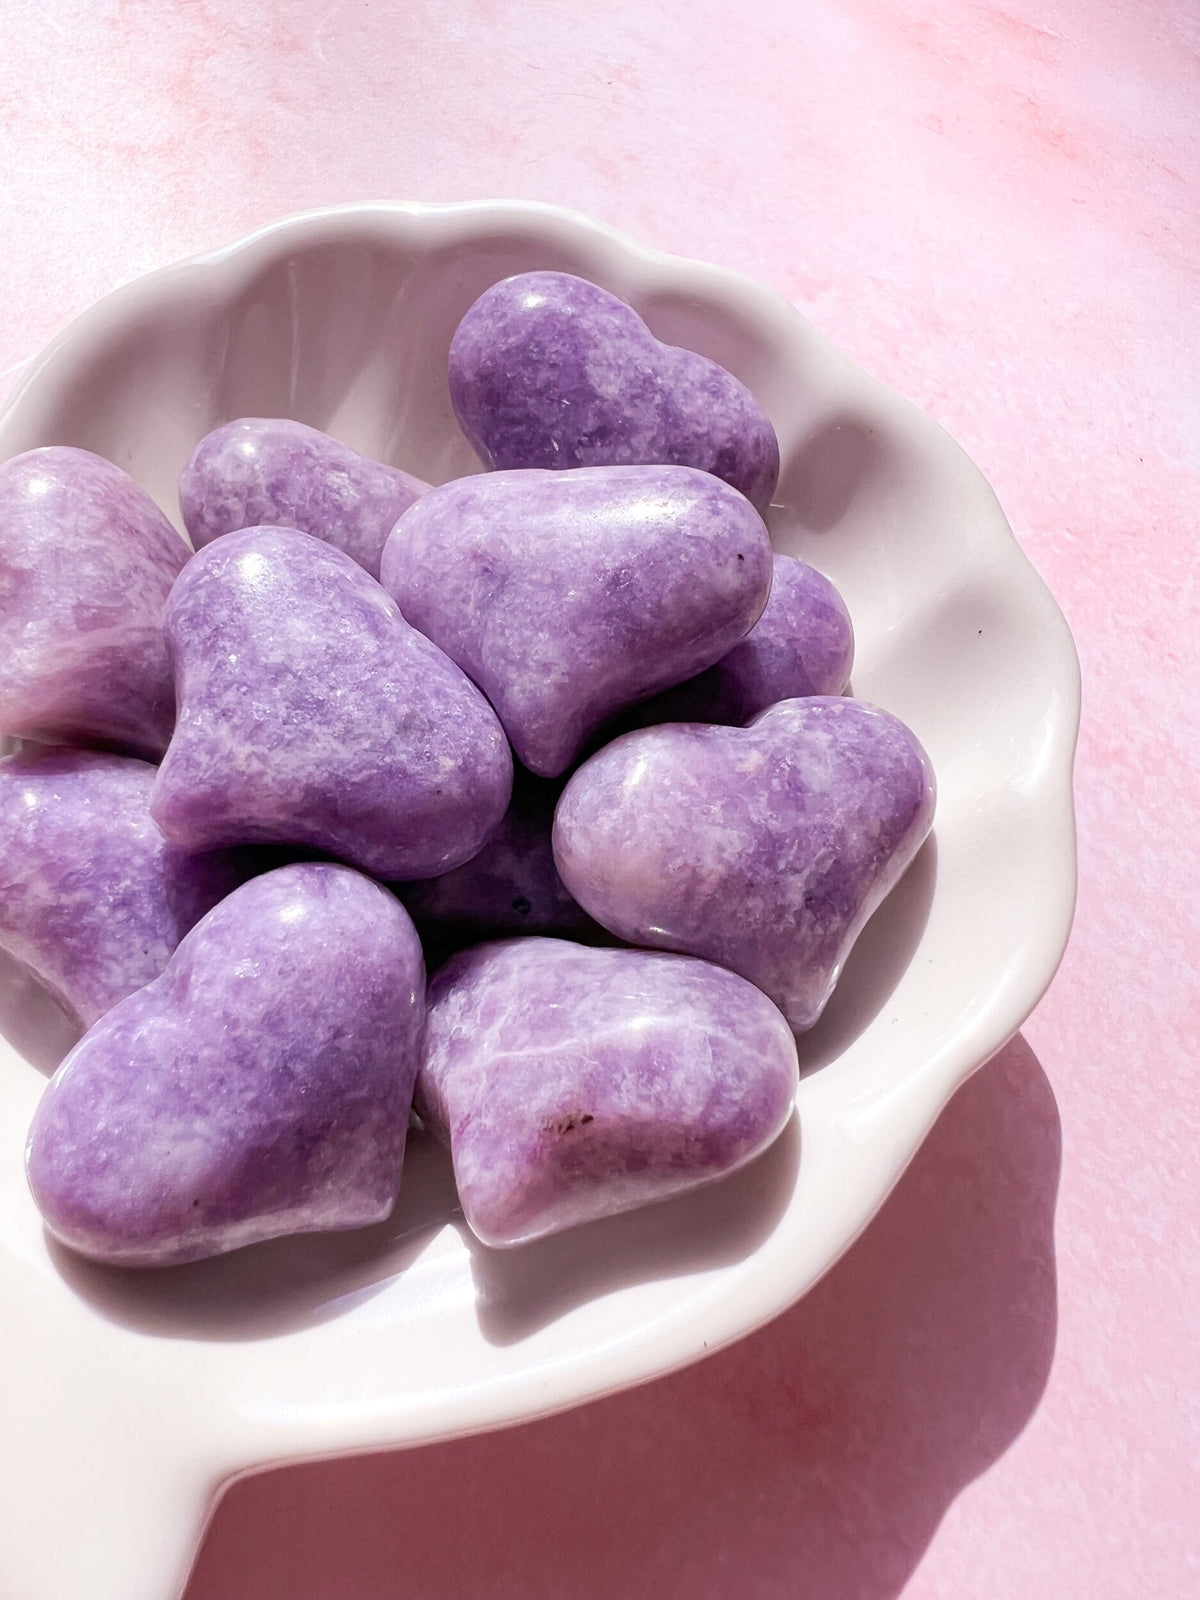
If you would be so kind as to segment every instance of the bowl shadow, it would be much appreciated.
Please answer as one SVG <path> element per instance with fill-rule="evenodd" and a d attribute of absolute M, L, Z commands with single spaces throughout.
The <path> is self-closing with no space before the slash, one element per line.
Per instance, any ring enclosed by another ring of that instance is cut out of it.
<path fill-rule="evenodd" d="M 955 1497 L 1010 1447 L 1037 1408 L 1051 1368 L 1056 1338 L 1055 1206 L 1061 1157 L 1061 1127 L 1051 1086 L 1029 1045 L 1019 1036 L 958 1091 L 870 1228 L 808 1296 L 757 1334 L 678 1374 L 561 1415 L 493 1434 L 406 1451 L 281 1468 L 236 1482 L 217 1510 L 183 1600 L 339 1600 L 353 1592 L 381 1600 L 489 1600 L 518 1593 L 526 1600 L 720 1600 L 786 1594 L 789 1600 L 898 1600 Z M 453 1538 L 412 1538 L 413 1528 L 454 1530 Z"/>

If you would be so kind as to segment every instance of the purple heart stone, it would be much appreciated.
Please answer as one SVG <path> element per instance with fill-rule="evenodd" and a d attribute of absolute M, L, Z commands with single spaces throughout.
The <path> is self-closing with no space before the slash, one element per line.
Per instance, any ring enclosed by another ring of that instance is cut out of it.
<path fill-rule="evenodd" d="M 426 1040 L 416 1099 L 418 1111 L 449 1146 L 466 1222 L 485 1244 L 505 1247 L 686 1191 L 731 1173 L 763 1151 L 781 1132 L 791 1113 L 798 1077 L 795 1042 L 781 1014 L 760 992 L 734 974 L 704 962 L 646 951 L 591 948 L 551 939 L 522 939 L 476 946 L 453 957 L 430 984 Z"/>
<path fill-rule="evenodd" d="M 659 342 L 635 311 L 620 299 L 584 279 L 560 272 L 532 272 L 507 279 L 489 288 L 465 314 L 450 345 L 448 374 L 451 398 L 463 430 L 483 461 L 491 468 L 552 468 L 653 464 L 687 465 L 714 474 L 745 494 L 760 511 L 767 509 L 779 475 L 779 447 L 772 425 L 748 389 L 719 364 L 692 351 Z"/>
<path fill-rule="evenodd" d="M 395 1201 L 423 1024 L 424 977 L 419 942 L 406 912 L 388 892 L 353 870 L 332 864 L 302 864 L 265 874 L 234 892 L 191 930 L 161 976 L 118 1004 L 88 1032 L 59 1068 L 34 1115 L 26 1165 L 35 1200 L 52 1234 L 86 1256 L 124 1266 L 164 1265 L 214 1255 L 282 1234 L 355 1228 L 387 1218 Z"/>
<path fill-rule="evenodd" d="M 546 778 L 561 775 L 594 732 L 619 709 L 711 666 L 748 633 L 766 604 L 771 582 L 771 554 L 765 526 L 746 498 L 709 474 L 676 466 L 586 468 L 571 472 L 515 471 L 459 479 L 431 491 L 401 519 L 384 549 L 382 583 L 397 599 L 405 617 L 450 655 L 492 700 L 521 762 Z"/>
<path fill-rule="evenodd" d="M 536 778 L 518 766 L 514 773 L 513 797 L 505 817 L 483 848 L 469 862 L 439 877 L 397 886 L 400 897 L 412 916 L 429 951 L 433 942 L 441 949 L 513 934 L 558 935 L 587 942 L 609 942 L 610 936 L 586 915 L 565 889 L 553 860 L 551 832 L 555 807 L 563 782 Z"/>
<path fill-rule="evenodd" d="M 49 747 L 28 749 L 0 761 L 0 947 L 35 975 L 75 1020 L 88 1027 L 118 1002 L 159 975 L 187 930 L 253 871 L 249 855 L 239 851 L 189 855 L 169 847 L 148 813 L 156 768 L 141 761 L 107 754 Z"/>
<path fill-rule="evenodd" d="M 195 556 L 169 596 L 165 624 L 175 668 L 179 710 L 176 731 L 161 767 L 150 811 L 168 839 L 183 849 L 202 849 L 237 843 L 275 842 L 311 846 L 387 879 L 420 878 L 451 870 L 476 853 L 500 821 L 510 799 L 512 763 L 502 729 L 482 695 L 451 660 L 410 625 L 377 583 L 345 554 L 295 529 L 253 528 L 224 536 Z"/>
<path fill-rule="evenodd" d="M 845 603 L 831 581 L 801 560 L 777 553 L 773 557 L 773 580 L 769 600 L 758 621 L 742 641 L 708 670 L 636 707 L 618 720 L 617 732 L 669 722 L 697 722 L 741 726 L 772 705 L 786 699 L 843 693 L 849 681 L 854 651 L 853 629 Z"/>
<path fill-rule="evenodd" d="M 704 956 L 744 975 L 771 997 L 797 1031 L 817 1021 L 862 926 L 902 875 L 931 828 L 935 802 L 934 776 L 927 756 L 911 731 L 887 712 L 849 699 L 818 697 L 785 701 L 763 713 L 745 730 L 678 723 L 625 734 L 582 765 L 567 785 L 556 812 L 553 849 L 562 879 L 581 905 L 606 928 L 629 942 Z"/>
<path fill-rule="evenodd" d="M 161 626 L 164 602 L 190 551 L 152 499 L 124 472 L 99 456 L 76 448 L 52 446 L 27 452 L 0 465 L 0 733 L 47 743 L 107 745 L 155 758 L 167 746 L 174 715 L 173 691 Z"/>
<path fill-rule="evenodd" d="M 197 549 L 230 532 L 259 525 L 294 527 L 337 547 L 377 578 L 383 545 L 399 516 L 430 487 L 406 472 L 360 454 L 318 430 L 288 419 L 243 418 L 214 429 L 197 446 L 182 473 L 179 494 L 184 522 Z"/>

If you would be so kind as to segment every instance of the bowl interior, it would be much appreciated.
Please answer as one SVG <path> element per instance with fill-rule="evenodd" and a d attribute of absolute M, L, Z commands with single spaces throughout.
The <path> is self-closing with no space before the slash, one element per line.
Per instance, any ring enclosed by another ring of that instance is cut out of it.
<path fill-rule="evenodd" d="M 37 1282 L 50 1345 L 85 1355 L 108 1384 L 154 1394 L 166 1429 L 214 1474 L 285 1455 L 428 1438 L 532 1415 L 665 1370 L 745 1332 L 788 1304 L 826 1269 L 878 1206 L 951 1091 L 1019 1025 L 1058 963 L 1069 922 L 1073 880 L 1069 769 L 1076 711 L 1073 652 L 1059 613 L 1015 545 L 987 484 L 936 426 L 838 356 L 783 301 L 728 274 L 655 254 L 546 207 L 376 207 L 297 218 L 232 249 L 136 283 L 85 315 L 34 370 L 0 428 L 0 454 L 54 442 L 88 447 L 126 467 L 177 520 L 177 474 L 198 438 L 237 415 L 291 415 L 435 482 L 480 468 L 453 420 L 445 378 L 446 349 L 462 312 L 495 279 L 535 267 L 579 272 L 630 300 L 660 337 L 718 358 L 756 391 L 779 431 L 784 471 L 769 522 L 776 548 L 808 557 L 842 587 L 859 641 L 853 691 L 908 720 L 931 754 L 940 785 L 935 837 L 862 936 L 825 1018 L 800 1044 L 804 1073 L 796 1116 L 783 1140 L 755 1166 L 711 1190 L 507 1254 L 480 1249 L 460 1223 L 445 1158 L 420 1138 L 412 1143 L 399 1209 L 388 1224 L 356 1235 L 284 1241 L 197 1266 L 138 1276 L 92 1267 L 47 1244 L 23 1184 L 20 1144 L 44 1077 L 67 1041 L 51 1009 L 12 968 L 0 974 L 0 1204 L 0 1282 Z"/>

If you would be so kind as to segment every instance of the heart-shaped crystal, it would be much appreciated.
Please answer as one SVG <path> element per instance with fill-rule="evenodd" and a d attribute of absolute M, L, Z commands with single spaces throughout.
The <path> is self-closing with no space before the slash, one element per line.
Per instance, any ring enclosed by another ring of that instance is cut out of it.
<path fill-rule="evenodd" d="M 813 567 L 793 557 L 777 553 L 773 557 L 773 581 L 767 605 L 748 635 L 717 663 L 699 675 L 639 705 L 619 720 L 615 732 L 667 722 L 704 722 L 740 727 L 771 705 L 790 698 L 841 694 L 848 684 L 854 652 L 853 629 L 847 608 L 833 584 Z"/>
<path fill-rule="evenodd" d="M 162 631 L 163 604 L 190 551 L 155 503 L 126 473 L 94 453 L 70 447 L 46 447 L 17 456 L 0 466 L 0 733 L 52 743 L 109 745 L 157 758 L 170 738 L 174 712 L 171 677 Z"/>
<path fill-rule="evenodd" d="M 290 419 L 242 418 L 213 430 L 196 447 L 181 476 L 179 495 L 183 517 L 196 549 L 224 534 L 257 525 L 290 526 L 329 542 L 377 578 L 384 542 L 398 518 L 429 486 L 405 472 L 358 453 L 323 432 Z"/>
<path fill-rule="evenodd" d="M 632 307 L 592 283 L 567 273 L 543 271 L 514 276 L 490 287 L 465 314 L 450 345 L 448 375 L 452 400 L 463 430 L 483 460 L 492 468 L 662 464 L 688 465 L 715 474 L 740 490 L 763 512 L 769 504 L 779 473 L 779 447 L 772 425 L 750 391 L 718 363 L 689 350 L 658 341 Z"/>
<path fill-rule="evenodd" d="M 623 707 L 694 675 L 726 654 L 752 628 L 768 598 L 772 559 L 765 526 L 745 497 L 718 479 L 686 467 L 582 468 L 573 472 L 515 471 L 459 479 L 431 491 L 402 517 L 385 548 L 380 579 L 407 618 L 459 664 L 492 701 L 522 763 L 536 773 L 550 778 L 562 773 L 601 724 Z"/>
<path fill-rule="evenodd" d="M 75 1020 L 88 1027 L 120 1000 L 158 976 L 187 930 L 252 871 L 248 852 L 214 851 L 192 856 L 169 846 L 149 814 L 156 768 L 142 761 L 107 754 L 54 747 L 29 748 L 0 761 L 0 946 L 38 978 Z"/>
<path fill-rule="evenodd" d="M 705 962 L 649 951 L 589 948 L 561 940 L 530 938 L 476 946 L 453 957 L 431 981 L 424 1060 L 417 1088 L 417 1108 L 450 1147 L 463 1214 L 476 1235 L 489 1245 L 511 1245 L 682 1192 L 733 1172 L 768 1147 L 790 1116 L 798 1075 L 795 1041 L 776 1007 L 741 977 Z"/>
<path fill-rule="evenodd" d="M 281 842 L 312 846 L 385 878 L 419 878 L 450 870 L 475 854 L 501 819 L 511 791 L 511 757 L 500 724 L 481 694 L 450 659 L 407 623 L 379 585 L 344 553 L 295 529 L 255 528 L 223 536 L 195 556 L 172 591 L 164 619 L 175 665 L 179 712 L 176 730 L 159 772 L 151 811 L 168 839 L 188 850 L 245 842 Z"/>
<path fill-rule="evenodd" d="M 427 948 L 436 947 L 441 953 L 468 943 L 520 934 L 555 935 L 587 942 L 609 942 L 609 936 L 586 915 L 565 889 L 553 860 L 551 833 L 555 807 L 563 782 L 539 779 L 517 766 L 509 810 L 489 840 L 469 862 L 439 877 L 395 886 L 415 922 Z"/>
<path fill-rule="evenodd" d="M 570 779 L 556 810 L 553 852 L 566 887 L 598 922 L 629 942 L 701 955 L 747 977 L 775 1000 L 795 1030 L 807 1028 L 820 1016 L 857 934 L 909 864 L 931 827 L 936 795 L 932 768 L 918 740 L 897 718 L 873 706 L 835 696 L 781 702 L 743 729 L 677 723 L 626 734 L 586 761 Z"/>
<path fill-rule="evenodd" d="M 33 1195 L 51 1232 L 84 1255 L 126 1266 L 162 1265 L 220 1253 L 281 1234 L 359 1227 L 386 1218 L 395 1200 L 422 1031 L 424 979 L 420 947 L 409 917 L 390 893 L 350 868 L 314 862 L 268 872 L 234 892 L 191 930 L 161 976 L 117 1005 L 89 1031 L 62 1064 L 35 1113 L 26 1159 Z"/>

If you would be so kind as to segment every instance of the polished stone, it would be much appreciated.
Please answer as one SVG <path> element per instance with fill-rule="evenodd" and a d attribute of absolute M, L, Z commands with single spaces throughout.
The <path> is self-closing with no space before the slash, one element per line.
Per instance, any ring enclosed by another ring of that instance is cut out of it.
<path fill-rule="evenodd" d="M 377 578 L 383 545 L 397 519 L 429 486 L 406 472 L 360 454 L 321 431 L 286 418 L 240 418 L 211 431 L 195 448 L 181 476 L 179 493 L 182 516 L 197 549 L 226 533 L 257 525 L 291 526 L 336 546 Z"/>
<path fill-rule="evenodd" d="M 165 617 L 180 696 L 178 726 L 159 773 L 151 811 L 168 838 L 182 848 L 198 849 L 238 843 L 275 842 L 311 846 L 387 879 L 418 878 L 450 870 L 475 854 L 502 819 L 511 793 L 511 756 L 500 725 L 481 693 L 437 647 L 407 623 L 377 583 L 341 551 L 294 529 L 257 528 L 226 535 L 196 555 L 172 593 Z"/>
<path fill-rule="evenodd" d="M 572 472 L 509 471 L 456 480 L 430 492 L 403 517 L 385 547 L 381 579 L 409 621 L 448 653 L 491 699 L 523 765 L 548 778 L 563 772 L 599 727 L 623 707 L 692 676 L 717 661 L 749 632 L 766 603 L 771 581 L 771 556 L 765 526 L 745 497 L 710 475 L 687 467 L 584 468 Z"/>
<path fill-rule="evenodd" d="M 120 1000 L 158 976 L 188 929 L 254 870 L 252 852 L 222 850 L 188 855 L 169 846 L 148 813 L 156 768 L 140 760 L 68 748 L 31 746 L 0 761 L 0 947 L 35 975 L 76 1021 L 88 1027 Z"/>
<path fill-rule="evenodd" d="M 823 574 L 801 560 L 777 552 L 773 557 L 773 582 L 767 605 L 755 626 L 725 657 L 704 672 L 638 706 L 616 721 L 620 731 L 675 721 L 741 726 L 770 706 L 784 699 L 843 693 L 848 684 L 853 661 L 854 637 L 849 611 L 835 587 Z"/>
<path fill-rule="evenodd" d="M 631 306 L 585 279 L 561 272 L 529 272 L 491 286 L 466 313 L 455 334 L 449 352 L 449 389 L 461 426 L 483 461 L 491 468 L 565 468 L 606 465 L 677 464 L 712 472 L 742 492 L 763 512 L 769 504 L 779 473 L 779 447 L 772 425 L 750 391 L 721 365 L 692 351 L 658 341 Z"/>
<path fill-rule="evenodd" d="M 62 1242 L 93 1258 L 128 1266 L 162 1265 L 217 1254 L 281 1234 L 360 1227 L 388 1216 L 398 1185 L 424 1016 L 424 977 L 419 942 L 407 914 L 390 893 L 350 868 L 314 862 L 269 872 L 234 892 L 189 933 L 161 976 L 117 1005 L 88 1032 L 61 1066 L 34 1114 L 27 1159 L 30 1185 L 47 1225 Z"/>
<path fill-rule="evenodd" d="M 758 990 L 727 970 L 681 956 L 624 949 L 594 949 L 561 940 L 526 938 L 476 946 L 453 957 L 431 981 L 424 1060 L 417 1088 L 417 1108 L 450 1147 L 465 1219 L 485 1245 L 508 1246 L 682 1192 L 734 1172 L 768 1146 L 788 1122 L 798 1078 L 795 1042 L 781 1014 Z"/>
<path fill-rule="evenodd" d="M 881 709 L 838 696 L 782 701 L 744 729 L 677 723 L 634 732 L 615 740 L 575 771 L 558 805 L 554 830 L 554 854 L 566 887 L 597 921 L 628 942 L 703 956 L 744 975 L 774 999 L 795 1030 L 808 1028 L 819 1018 L 857 935 L 913 858 L 932 826 L 936 788 L 928 757 L 908 727 Z"/>
<path fill-rule="evenodd" d="M 109 746 L 154 758 L 163 752 L 171 733 L 175 703 L 162 630 L 163 602 L 189 555 L 187 546 L 152 499 L 122 469 L 84 449 L 54 446 L 27 452 L 0 465 L 0 733 L 50 743 Z"/>
<path fill-rule="evenodd" d="M 587 942 L 610 942 L 611 937 L 580 908 L 564 887 L 553 859 L 551 835 L 555 805 L 562 789 L 562 781 L 538 779 L 519 767 L 515 769 L 512 801 L 503 820 L 486 844 L 469 862 L 441 876 L 395 886 L 415 922 L 428 951 L 445 952 L 449 947 L 519 934 L 555 935 Z"/>

